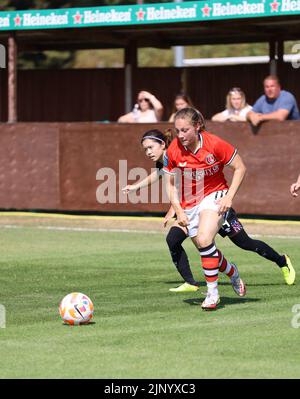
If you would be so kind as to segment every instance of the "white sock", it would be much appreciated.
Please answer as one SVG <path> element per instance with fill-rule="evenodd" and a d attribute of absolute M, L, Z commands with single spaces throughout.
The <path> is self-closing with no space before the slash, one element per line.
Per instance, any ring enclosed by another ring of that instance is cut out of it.
<path fill-rule="evenodd" d="M 212 295 L 213 296 L 218 296 L 218 282 L 216 281 L 212 282 L 207 282 L 207 285 L 208 293 Z"/>

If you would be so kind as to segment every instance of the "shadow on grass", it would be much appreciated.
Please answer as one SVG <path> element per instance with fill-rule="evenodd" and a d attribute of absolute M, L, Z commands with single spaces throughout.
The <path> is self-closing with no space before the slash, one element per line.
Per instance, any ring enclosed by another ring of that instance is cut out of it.
<path fill-rule="evenodd" d="M 284 282 L 274 283 L 248 283 L 245 281 L 246 286 L 249 287 L 254 286 L 252 287 L 269 286 L 285 286 Z M 179 286 L 185 282 L 183 281 L 165 281 L 164 284 L 168 284 L 172 285 Z M 228 281 L 220 281 L 219 279 L 218 284 L 220 286 L 231 286 L 231 283 Z M 199 287 L 206 287 L 206 282 L 204 281 L 199 282 L 198 280 L 197 284 L 198 282 Z"/>
<path fill-rule="evenodd" d="M 223 308 L 227 305 L 244 304 L 244 303 L 261 301 L 261 299 L 257 298 L 250 298 L 242 297 L 244 298 L 235 297 L 237 298 L 231 297 L 223 297 L 222 295 L 220 304 L 218 305 L 218 309 Z M 193 306 L 196 305 L 196 306 L 200 306 L 204 299 L 204 297 L 202 298 L 196 298 L 186 299 L 182 301 L 186 303 Z"/>
<path fill-rule="evenodd" d="M 251 284 L 250 283 L 246 283 L 246 286 L 249 287 L 253 286 L 254 287 L 267 286 L 265 287 L 270 286 L 284 286 L 287 284 L 281 283 L 263 283 L 259 284 L 255 283 Z"/>
<path fill-rule="evenodd" d="M 88 323 L 76 325 L 72 325 L 67 323 L 62 322 L 63 326 L 72 327 L 85 327 L 96 324 L 96 322 L 95 321 L 91 321 Z"/>
<path fill-rule="evenodd" d="M 164 284 L 168 284 L 178 286 L 182 285 L 184 283 L 183 279 L 182 281 L 165 281 Z M 204 287 L 206 286 L 206 282 L 202 281 L 204 282 L 199 282 L 199 281 L 197 282 L 200 287 L 202 286 Z"/>

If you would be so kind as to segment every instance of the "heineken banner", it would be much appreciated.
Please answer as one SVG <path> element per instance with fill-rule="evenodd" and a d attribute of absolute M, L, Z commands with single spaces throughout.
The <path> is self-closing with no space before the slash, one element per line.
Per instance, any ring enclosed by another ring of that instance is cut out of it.
<path fill-rule="evenodd" d="M 53 9 L 43 10 L 9 11 L 0 11 L 0 30 L 16 30 L 62 28 L 77 28 L 97 26 L 109 26 L 153 24 L 179 22 L 189 22 L 234 19 L 246 18 L 271 17 L 290 15 L 300 15 L 300 0 L 219 0 L 221 1 L 213 0 L 205 1 L 200 1 L 176 3 L 163 3 L 121 6 L 80 8 Z"/>

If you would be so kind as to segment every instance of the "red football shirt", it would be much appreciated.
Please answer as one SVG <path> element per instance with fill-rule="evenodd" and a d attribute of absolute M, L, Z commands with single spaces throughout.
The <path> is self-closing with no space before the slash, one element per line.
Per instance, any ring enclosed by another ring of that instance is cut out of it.
<path fill-rule="evenodd" d="M 182 208 L 190 208 L 200 203 L 203 198 L 216 191 L 220 190 L 229 189 L 223 173 L 224 166 L 230 164 L 238 151 L 233 146 L 219 137 L 208 132 L 204 131 L 199 134 L 200 144 L 200 148 L 194 153 L 181 144 L 178 138 L 175 138 L 170 145 L 164 158 L 164 172 L 175 175 L 181 175 L 179 192 L 180 196 L 180 200 Z"/>

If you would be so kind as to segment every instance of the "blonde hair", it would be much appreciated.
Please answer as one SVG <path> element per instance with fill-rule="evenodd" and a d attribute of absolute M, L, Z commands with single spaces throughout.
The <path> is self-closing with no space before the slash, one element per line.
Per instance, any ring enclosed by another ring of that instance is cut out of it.
<path fill-rule="evenodd" d="M 226 109 L 229 110 L 234 110 L 231 103 L 231 96 L 234 94 L 238 94 L 240 95 L 242 99 L 240 109 L 242 109 L 246 107 L 248 105 L 246 101 L 246 97 L 244 92 L 239 88 L 237 87 L 233 87 L 235 88 L 230 89 L 226 97 Z"/>

